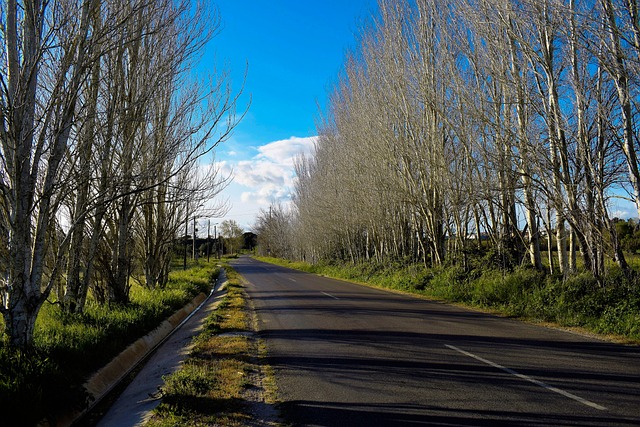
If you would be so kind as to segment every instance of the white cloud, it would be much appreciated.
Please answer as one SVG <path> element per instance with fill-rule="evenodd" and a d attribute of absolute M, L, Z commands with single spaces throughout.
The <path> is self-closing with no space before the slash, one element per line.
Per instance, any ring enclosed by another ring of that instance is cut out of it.
<path fill-rule="evenodd" d="M 304 138 L 294 137 L 290 137 L 289 139 L 272 142 L 258 148 L 259 154 L 257 158 L 262 159 L 266 159 L 274 163 L 285 166 L 293 167 L 295 157 L 301 154 L 310 155 L 313 151 L 317 137 L 308 137 Z"/>
<path fill-rule="evenodd" d="M 288 203 L 291 199 L 292 193 L 290 188 L 268 184 L 270 185 L 265 185 L 259 188 L 255 191 L 241 193 L 241 200 L 245 203 L 257 204 L 260 207 L 265 208 L 274 202 L 278 202 L 284 204 Z"/>
<path fill-rule="evenodd" d="M 625 220 L 632 218 L 636 218 L 638 217 L 638 213 L 632 207 L 625 209 L 618 209 L 613 211 L 609 214 L 611 218 L 617 218 Z"/>
<path fill-rule="evenodd" d="M 254 158 L 237 162 L 234 168 L 235 182 L 251 189 L 252 191 L 242 193 L 241 198 L 243 202 L 254 202 L 261 206 L 266 206 L 273 202 L 285 203 L 290 201 L 295 180 L 294 162 L 296 157 L 302 154 L 311 156 L 317 136 L 304 138 L 292 137 L 288 139 L 272 142 L 257 148 L 258 153 Z"/>
<path fill-rule="evenodd" d="M 260 209 L 266 209 L 271 203 L 281 203 L 286 205 L 291 201 L 293 188 L 296 180 L 294 168 L 295 158 L 301 154 L 309 155 L 313 153 L 316 136 L 303 138 L 297 137 L 272 142 L 255 148 L 257 152 L 253 157 L 248 159 L 227 160 L 217 163 L 222 171 L 228 173 L 233 171 L 233 184 L 227 193 L 233 205 L 228 218 L 238 217 L 240 223 L 246 224 L 248 220 L 247 213 L 251 212 L 255 216 Z"/>
<path fill-rule="evenodd" d="M 292 170 L 284 165 L 264 160 L 250 160 L 248 161 L 241 161 L 236 164 L 234 168 L 234 178 L 235 182 L 244 186 L 252 188 L 257 188 L 262 186 L 271 184 L 278 185 L 286 185 L 291 176 Z"/>
<path fill-rule="evenodd" d="M 609 213 L 610 218 L 619 218 L 625 220 L 631 218 L 638 218 L 638 213 L 635 204 L 628 200 L 621 198 L 612 198 L 608 207 Z"/>

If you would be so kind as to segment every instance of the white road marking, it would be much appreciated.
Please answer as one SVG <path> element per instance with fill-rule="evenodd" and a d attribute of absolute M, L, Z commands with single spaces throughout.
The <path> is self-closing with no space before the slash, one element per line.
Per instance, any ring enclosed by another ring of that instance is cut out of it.
<path fill-rule="evenodd" d="M 335 296 L 325 292 L 321 292 L 321 293 L 334 299 L 338 300 L 339 298 Z"/>
<path fill-rule="evenodd" d="M 493 367 L 504 371 L 519 378 L 530 382 L 551 391 L 555 392 L 592 408 L 600 410 L 607 410 L 607 408 L 560 389 L 549 385 L 526 375 L 521 374 L 509 368 L 505 367 L 486 359 L 463 350 L 451 345 L 445 345 L 445 346 L 462 354 L 475 359 Z"/>

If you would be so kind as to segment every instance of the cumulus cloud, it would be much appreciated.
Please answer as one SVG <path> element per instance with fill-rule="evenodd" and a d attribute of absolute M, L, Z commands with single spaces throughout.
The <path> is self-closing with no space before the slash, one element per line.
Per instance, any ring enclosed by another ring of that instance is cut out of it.
<path fill-rule="evenodd" d="M 304 138 L 292 137 L 291 138 L 272 142 L 258 148 L 260 154 L 256 157 L 259 159 L 265 159 L 271 162 L 284 166 L 293 167 L 296 156 L 303 154 L 308 156 L 312 153 L 317 137 L 308 137 Z"/>
<path fill-rule="evenodd" d="M 296 179 L 294 168 L 295 158 L 300 155 L 311 155 L 317 137 L 309 137 L 305 138 L 291 137 L 291 138 L 272 142 L 256 148 L 258 154 L 251 159 L 234 162 L 220 162 L 220 167 L 224 170 L 233 170 L 234 182 L 250 190 L 243 192 L 240 197 L 241 201 L 246 203 L 251 202 L 265 207 L 274 202 L 286 203 L 291 200 L 292 190 Z"/>
<path fill-rule="evenodd" d="M 235 181 L 239 184 L 248 187 L 255 188 L 270 184 L 281 185 L 285 185 L 291 174 L 292 170 L 280 164 L 263 160 L 250 160 L 248 161 L 240 161 L 235 165 L 234 170 Z"/>

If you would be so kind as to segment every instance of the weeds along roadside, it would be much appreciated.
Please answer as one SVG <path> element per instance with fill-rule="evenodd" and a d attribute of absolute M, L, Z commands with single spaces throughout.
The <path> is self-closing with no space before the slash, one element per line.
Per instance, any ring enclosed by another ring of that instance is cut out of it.
<path fill-rule="evenodd" d="M 573 328 L 585 333 L 594 333 L 613 341 L 625 343 L 640 344 L 640 278 L 627 278 L 614 266 L 600 284 L 589 272 L 577 273 L 564 280 L 559 276 L 547 275 L 529 268 L 522 267 L 507 271 L 483 267 L 467 270 L 457 266 L 428 269 L 418 265 L 378 265 L 374 263 L 352 264 L 316 264 L 265 257 L 255 257 L 263 261 L 307 272 L 418 295 L 485 309 L 499 315 L 513 316 L 529 321 Z"/>
<path fill-rule="evenodd" d="M 104 365 L 134 341 L 154 329 L 169 316 L 189 302 L 201 292 L 208 293 L 219 271 L 215 263 L 200 262 L 184 271 L 176 269 L 170 273 L 169 282 L 164 289 L 148 289 L 132 283 L 131 297 L 132 303 L 126 306 L 103 306 L 89 300 L 84 313 L 71 315 L 63 313 L 58 305 L 46 303 L 37 320 L 35 335 L 35 348 L 25 351 L 11 349 L 4 342 L 0 343 L 0 407 L 5 425 L 34 425 L 45 418 L 54 419 L 72 409 L 80 409 L 86 404 L 87 396 L 82 385 L 90 374 Z"/>
<path fill-rule="evenodd" d="M 270 371 L 259 362 L 264 354 L 263 344 L 253 336 L 254 329 L 253 320 L 240 276 L 230 266 L 225 265 L 228 281 L 226 295 L 218 307 L 206 320 L 203 330 L 194 340 L 194 346 L 181 369 L 165 378 L 162 402 L 154 411 L 153 416 L 145 426 L 158 427 L 181 425 L 198 426 L 242 426 L 252 424 L 255 414 L 253 403 L 264 400 L 269 404 L 274 403 L 275 388 Z M 259 397 L 254 396 L 256 388 L 260 388 Z"/>

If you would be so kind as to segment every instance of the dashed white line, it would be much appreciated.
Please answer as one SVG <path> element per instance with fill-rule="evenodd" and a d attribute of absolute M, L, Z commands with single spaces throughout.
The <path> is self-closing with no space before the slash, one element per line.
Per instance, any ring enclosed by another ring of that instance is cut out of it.
<path fill-rule="evenodd" d="M 338 300 L 339 298 L 335 296 L 325 292 L 321 292 L 321 293 L 334 299 Z"/>
<path fill-rule="evenodd" d="M 552 386 L 528 376 L 493 362 L 451 345 L 446 344 L 446 347 L 453 350 L 482 362 L 493 367 L 504 371 L 519 378 L 530 382 L 551 391 L 555 392 L 592 408 L 600 410 L 606 410 L 607 408 L 587 400 L 568 392 Z"/>

